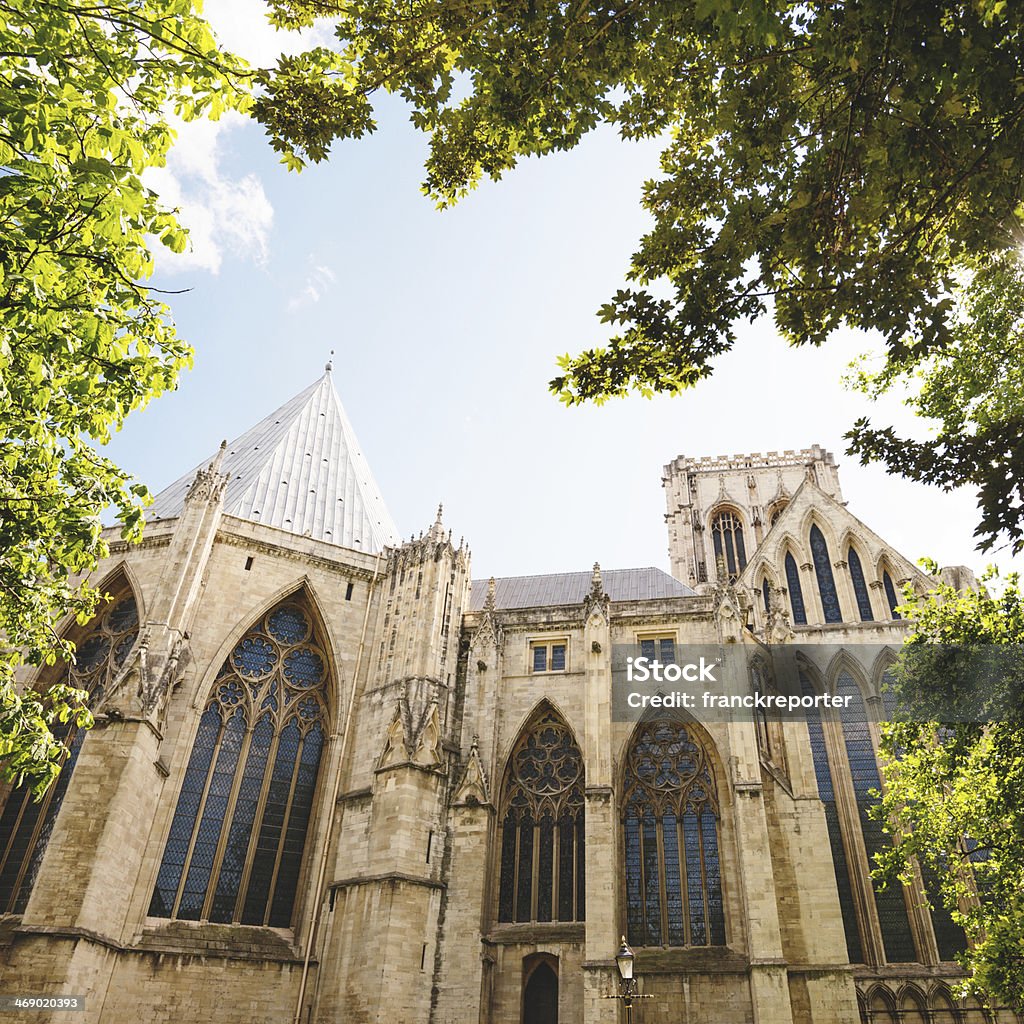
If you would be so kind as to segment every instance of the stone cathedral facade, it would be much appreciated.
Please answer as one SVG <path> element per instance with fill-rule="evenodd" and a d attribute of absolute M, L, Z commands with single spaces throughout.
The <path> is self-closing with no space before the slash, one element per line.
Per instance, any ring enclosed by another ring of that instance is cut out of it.
<path fill-rule="evenodd" d="M 644 994 L 633 1015 L 640 1024 L 976 1024 L 1017 1019 L 957 998 L 955 954 L 964 941 L 949 918 L 926 904 L 927 878 L 877 893 L 869 882 L 870 856 L 884 838 L 864 812 L 879 777 L 874 756 L 882 680 L 904 628 L 896 610 L 902 585 L 926 589 L 933 583 L 846 508 L 832 456 L 822 449 L 670 462 L 664 476 L 672 574 L 646 568 L 471 581 L 470 550 L 437 519 L 419 536 L 401 541 L 326 372 L 323 378 L 158 495 L 141 545 L 114 543 L 99 578 L 110 599 L 90 625 L 67 627 L 79 650 L 72 677 L 92 694 L 96 728 L 66 737 L 70 756 L 59 781 L 39 804 L 19 790 L 0 791 L 0 994 L 84 995 L 82 1022 L 500 1024 L 609 1024 L 622 1019 L 613 957 L 624 934 L 634 949 Z M 612 714 L 613 649 L 636 649 L 669 665 L 688 644 L 733 645 L 763 674 L 777 649 L 797 644 L 801 687 L 851 697 L 851 716 L 717 722 L 653 709 L 631 722 Z M 67 1014 L 31 1011 L 10 1020 L 64 1020 Z M 966 569 L 945 575 L 970 586 Z"/>

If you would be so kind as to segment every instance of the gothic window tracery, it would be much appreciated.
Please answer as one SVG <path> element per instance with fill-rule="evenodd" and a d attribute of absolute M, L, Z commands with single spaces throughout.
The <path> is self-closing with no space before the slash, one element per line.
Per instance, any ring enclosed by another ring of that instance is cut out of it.
<path fill-rule="evenodd" d="M 628 942 L 641 946 L 701 946 L 726 944 L 719 847 L 719 812 L 713 773 L 704 749 L 681 722 L 661 720 L 641 723 L 627 753 L 622 806 L 625 859 Z"/>
<path fill-rule="evenodd" d="M 498 911 L 498 922 L 582 921 L 585 917 L 584 770 L 582 754 L 568 726 L 550 706 L 539 712 L 524 730 L 511 755 L 502 800 L 501 854 Z"/>
<path fill-rule="evenodd" d="M 860 558 L 855 548 L 851 545 L 848 549 L 848 555 L 847 560 L 855 596 L 861 621 L 873 621 L 873 617 L 870 598 Z"/>
<path fill-rule="evenodd" d="M 784 565 L 794 624 L 801 625 L 806 625 L 807 621 L 806 613 L 798 567 L 792 553 L 787 552 L 784 561 Z"/>
<path fill-rule="evenodd" d="M 810 545 L 824 617 L 826 623 L 837 623 L 842 621 L 842 614 L 836 589 L 827 543 L 818 526 L 813 524 L 810 531 Z"/>
<path fill-rule="evenodd" d="M 56 723 L 52 728 L 53 736 L 66 747 L 61 773 L 40 801 L 36 803 L 28 786 L 18 787 L 11 792 L 0 816 L 0 913 L 20 913 L 24 911 L 87 733 L 71 724 Z M 135 598 L 123 582 L 121 591 L 90 623 L 84 636 L 76 643 L 75 662 L 67 671 L 66 683 L 89 693 L 89 706 L 95 707 L 109 688 L 117 672 L 124 663 L 138 636 L 138 610 Z"/>
<path fill-rule="evenodd" d="M 725 509 L 716 513 L 712 521 L 711 531 L 716 563 L 720 560 L 724 561 L 729 580 L 735 580 L 743 570 L 746 564 L 746 557 L 742 525 L 739 514 L 730 509 Z"/>
<path fill-rule="evenodd" d="M 305 605 L 287 598 L 243 636 L 221 667 L 200 721 L 182 785 L 149 910 L 152 917 L 290 927 L 327 726 L 327 660 Z"/>

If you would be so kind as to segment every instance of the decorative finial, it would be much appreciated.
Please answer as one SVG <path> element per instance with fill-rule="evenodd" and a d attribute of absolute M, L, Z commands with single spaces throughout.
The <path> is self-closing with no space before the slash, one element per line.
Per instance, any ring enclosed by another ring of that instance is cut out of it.
<path fill-rule="evenodd" d="M 595 562 L 593 567 L 591 585 L 591 592 L 595 597 L 599 597 L 603 591 L 603 587 L 601 571 L 599 563 Z"/>
<path fill-rule="evenodd" d="M 441 525 L 442 521 L 443 511 L 443 503 L 439 503 L 438 508 L 436 520 L 437 525 Z"/>
<path fill-rule="evenodd" d="M 225 438 L 221 443 L 219 448 L 209 468 L 212 473 L 216 473 L 219 472 L 226 452 L 228 443 Z"/>
<path fill-rule="evenodd" d="M 488 586 L 488 590 L 485 602 L 485 609 L 494 611 L 496 604 L 496 584 L 495 579 L 493 576 L 489 579 Z"/>
<path fill-rule="evenodd" d="M 333 359 L 334 351 L 332 348 L 330 351 L 330 357 L 325 365 L 325 372 L 328 373 L 332 372 L 333 366 Z"/>

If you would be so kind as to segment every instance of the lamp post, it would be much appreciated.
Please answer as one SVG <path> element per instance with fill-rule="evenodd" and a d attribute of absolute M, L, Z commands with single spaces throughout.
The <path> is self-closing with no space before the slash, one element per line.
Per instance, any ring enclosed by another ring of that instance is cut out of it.
<path fill-rule="evenodd" d="M 616 964 L 620 977 L 621 995 L 626 1013 L 626 1024 L 632 1024 L 632 1003 L 636 993 L 636 980 L 634 976 L 634 954 L 623 936 L 619 950 L 615 957 Z"/>

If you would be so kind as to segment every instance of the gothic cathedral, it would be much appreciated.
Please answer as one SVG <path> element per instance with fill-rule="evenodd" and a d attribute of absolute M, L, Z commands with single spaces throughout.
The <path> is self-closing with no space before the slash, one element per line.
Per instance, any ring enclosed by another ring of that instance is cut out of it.
<path fill-rule="evenodd" d="M 328 373 L 156 497 L 143 543 L 131 549 L 115 539 L 99 578 L 109 598 L 91 624 L 66 628 L 78 651 L 71 678 L 90 693 L 96 727 L 64 735 L 70 754 L 57 784 L 37 803 L 21 790 L 0 791 L 0 993 L 84 996 L 85 1022 L 197 1024 L 612 1024 L 623 1019 L 614 955 L 626 936 L 645 997 L 632 1012 L 639 1024 L 1004 1024 L 1015 1017 L 985 1010 L 955 993 L 963 935 L 944 911 L 928 907 L 928 878 L 878 891 L 870 882 L 871 857 L 886 837 L 866 811 L 880 780 L 875 755 L 884 676 L 902 636 L 900 588 L 928 589 L 933 582 L 846 509 L 832 455 L 820 448 L 736 457 L 676 458 L 664 472 L 672 576 L 652 567 L 470 581 L 470 550 L 438 518 L 416 538 L 400 540 Z M 844 694 L 850 714 L 720 721 L 651 708 L 631 721 L 613 713 L 613 650 L 631 648 L 667 664 L 696 644 L 741 650 L 756 674 L 774 650 L 798 644 L 799 685 L 808 693 Z M 10 1015 L 34 1023 L 68 1017 L 55 1009 Z M 974 582 L 965 568 L 942 570 L 959 587 Z"/>

